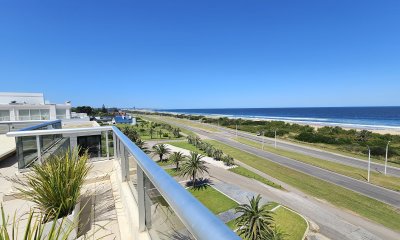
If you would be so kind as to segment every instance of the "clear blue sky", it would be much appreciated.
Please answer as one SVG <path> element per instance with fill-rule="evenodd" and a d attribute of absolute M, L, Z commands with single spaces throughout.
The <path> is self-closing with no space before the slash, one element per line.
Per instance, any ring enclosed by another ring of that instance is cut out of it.
<path fill-rule="evenodd" d="M 72 1 L 34 1 L 0 0 L 0 91 L 21 91 L 44 92 L 47 99 L 53 102 L 71 100 L 74 105 L 111 106 L 126 106 L 168 108 L 266 107 L 340 106 L 400 105 L 400 1 L 373 0 L 301 0 L 266 0 L 244 1 L 200 0 L 164 1 L 102 1 L 98 0 Z"/>

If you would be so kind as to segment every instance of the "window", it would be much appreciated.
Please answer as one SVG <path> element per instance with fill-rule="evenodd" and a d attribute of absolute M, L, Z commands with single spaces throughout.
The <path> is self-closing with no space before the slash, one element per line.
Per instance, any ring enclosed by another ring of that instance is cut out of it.
<path fill-rule="evenodd" d="M 30 120 L 41 120 L 40 110 L 38 109 L 34 109 L 30 110 Z"/>
<path fill-rule="evenodd" d="M 49 120 L 50 118 L 50 111 L 47 109 L 34 109 L 28 110 L 28 109 L 26 110 L 19 110 L 19 120 L 23 121 L 26 120 Z"/>
<path fill-rule="evenodd" d="M 41 120 L 49 120 L 50 118 L 50 110 L 46 109 L 42 109 L 40 110 L 41 114 Z"/>
<path fill-rule="evenodd" d="M 0 121 L 10 121 L 10 111 L 8 110 L 0 110 Z"/>
<path fill-rule="evenodd" d="M 66 117 L 66 110 L 64 109 L 56 109 L 56 118 L 59 119 L 65 119 Z"/>
<path fill-rule="evenodd" d="M 30 120 L 30 110 L 19 110 L 19 120 L 23 121 L 26 120 Z"/>

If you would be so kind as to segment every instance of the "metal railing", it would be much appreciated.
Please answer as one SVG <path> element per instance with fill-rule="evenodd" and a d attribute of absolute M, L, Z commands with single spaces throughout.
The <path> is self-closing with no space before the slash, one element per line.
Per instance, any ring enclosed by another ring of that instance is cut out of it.
<path fill-rule="evenodd" d="M 8 136 L 21 137 L 33 137 L 58 134 L 79 133 L 98 131 L 105 132 L 107 147 L 107 156 L 109 156 L 108 150 L 109 132 L 112 137 L 114 158 L 119 162 L 122 180 L 128 184 L 138 207 L 139 217 L 139 230 L 149 232 L 151 238 L 158 239 L 196 239 L 201 240 L 216 239 L 241 239 L 191 194 L 160 167 L 115 126 L 105 126 L 107 127 L 64 129 L 42 130 L 11 132 L 7 134 Z"/>

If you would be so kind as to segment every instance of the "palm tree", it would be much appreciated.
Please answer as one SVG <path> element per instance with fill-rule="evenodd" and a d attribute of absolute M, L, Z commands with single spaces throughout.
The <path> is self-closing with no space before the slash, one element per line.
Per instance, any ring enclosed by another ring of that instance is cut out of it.
<path fill-rule="evenodd" d="M 143 152 L 148 153 L 149 153 L 149 151 L 144 141 L 139 138 L 135 141 L 135 143 Z"/>
<path fill-rule="evenodd" d="M 176 164 L 176 168 L 178 171 L 179 167 L 179 163 L 183 161 L 185 158 L 185 157 L 182 152 L 174 152 L 169 158 L 169 160 Z"/>
<path fill-rule="evenodd" d="M 242 215 L 236 219 L 236 223 L 238 230 L 237 232 L 242 238 L 250 240 L 269 239 L 273 231 L 272 226 L 273 221 L 272 212 L 268 210 L 268 204 L 265 204 L 260 207 L 261 196 L 259 194 L 256 198 L 252 197 L 248 204 L 242 204 L 236 207 L 235 210 L 236 213 L 241 213 Z"/>
<path fill-rule="evenodd" d="M 181 166 L 180 175 L 186 177 L 191 177 L 192 182 L 194 188 L 197 175 L 206 172 L 208 173 L 208 168 L 205 164 L 205 160 L 202 160 L 203 156 L 195 152 L 190 152 L 190 156 L 188 157 L 186 161 L 183 162 Z"/>
<path fill-rule="evenodd" d="M 164 144 L 161 144 L 153 146 L 153 148 L 152 148 L 154 153 L 152 154 L 154 155 L 158 155 L 159 157 L 159 161 L 162 161 L 163 160 L 163 156 L 168 154 L 170 153 L 170 149 Z"/>
<path fill-rule="evenodd" d="M 149 130 L 149 133 L 152 140 L 153 136 L 154 130 L 152 126 L 151 126 Z"/>
<path fill-rule="evenodd" d="M 164 132 L 160 129 L 158 132 L 159 138 L 161 138 L 163 133 Z"/>

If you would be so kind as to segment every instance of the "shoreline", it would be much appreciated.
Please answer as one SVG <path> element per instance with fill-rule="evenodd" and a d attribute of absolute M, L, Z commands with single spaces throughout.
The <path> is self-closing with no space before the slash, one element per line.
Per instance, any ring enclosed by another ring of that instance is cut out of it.
<path fill-rule="evenodd" d="M 316 129 L 321 128 L 326 126 L 331 127 L 340 127 L 346 130 L 352 130 L 350 129 L 359 130 L 366 130 L 370 131 L 374 133 L 378 133 L 383 135 L 388 134 L 396 135 L 400 135 L 400 126 L 395 126 L 373 125 L 363 124 L 343 123 L 327 122 L 305 121 L 284 119 L 280 118 L 256 117 L 248 117 L 227 115 L 217 114 L 206 114 L 184 113 L 176 112 L 154 111 L 142 111 L 145 112 L 156 113 L 173 114 L 171 115 L 204 116 L 210 118 L 217 118 L 226 117 L 232 119 L 241 119 L 255 121 L 282 121 L 286 123 L 303 125 L 307 125 L 312 127 Z M 310 120 L 316 118 L 309 118 Z"/>

